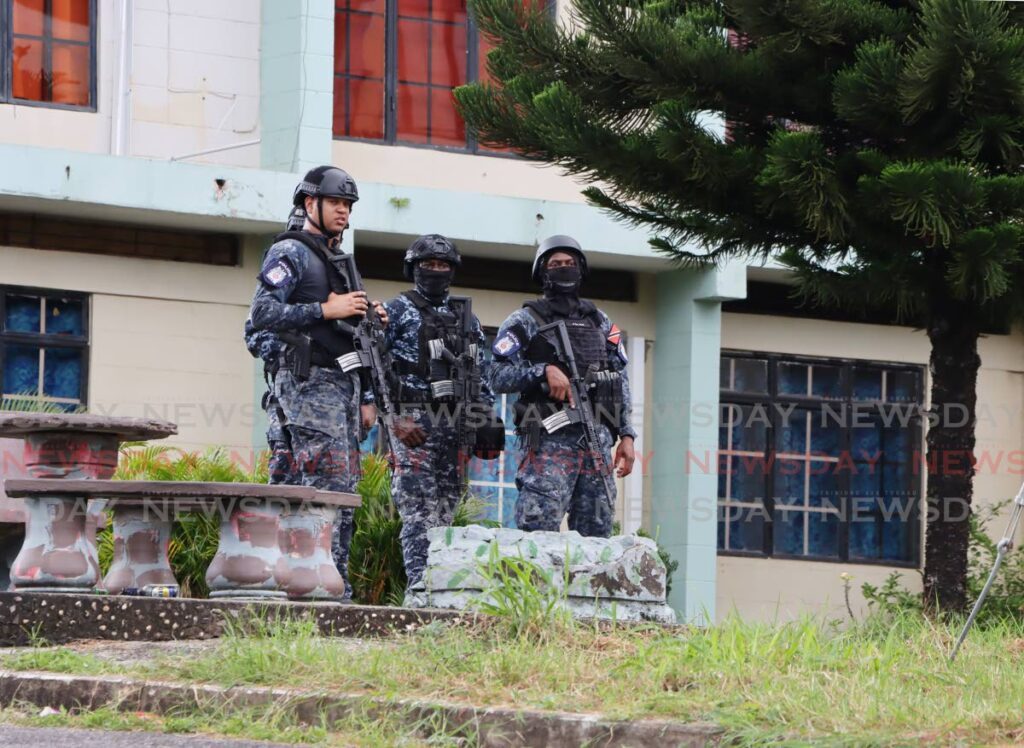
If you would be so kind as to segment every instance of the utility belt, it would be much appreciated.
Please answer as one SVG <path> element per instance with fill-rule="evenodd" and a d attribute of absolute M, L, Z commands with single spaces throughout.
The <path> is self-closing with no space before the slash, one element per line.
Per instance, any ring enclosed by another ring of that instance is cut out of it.
<path fill-rule="evenodd" d="M 302 380 L 308 379 L 311 366 L 327 368 L 340 368 L 334 355 L 323 345 L 306 334 L 296 333 L 278 333 L 279 337 L 285 345 L 278 366 L 273 373 L 282 366 L 288 368 L 297 379 Z"/>
<path fill-rule="evenodd" d="M 567 404 L 555 402 L 538 390 L 521 396 L 513 406 L 513 421 L 516 427 L 516 432 L 526 449 L 537 449 L 543 436 L 552 433 L 565 426 L 579 423 L 581 418 L 578 410 L 568 408 Z M 595 425 L 603 425 L 611 431 L 613 440 L 617 439 L 622 423 L 623 403 L 621 378 L 617 372 L 605 371 L 588 373 L 584 384 L 589 388 Z"/>

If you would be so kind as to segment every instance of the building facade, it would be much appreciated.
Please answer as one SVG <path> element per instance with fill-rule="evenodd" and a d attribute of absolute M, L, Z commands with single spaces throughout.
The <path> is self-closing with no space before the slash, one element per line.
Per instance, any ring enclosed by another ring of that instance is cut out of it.
<path fill-rule="evenodd" d="M 916 408 L 926 402 L 928 345 L 924 332 L 878 320 L 833 319 L 793 306 L 780 269 L 735 265 L 703 272 L 681 271 L 651 251 L 643 232 L 625 228 L 584 203 L 580 184 L 552 169 L 479 146 L 465 130 L 451 100 L 452 87 L 485 76 L 486 40 L 480 37 L 461 0 L 219 0 L 0 0 L 0 367 L 4 396 L 25 395 L 101 413 L 169 418 L 180 425 L 179 446 L 195 449 L 219 444 L 247 461 L 263 446 L 262 371 L 243 349 L 241 334 L 263 252 L 284 222 L 297 178 L 309 167 L 332 162 L 356 176 L 361 193 L 347 236 L 374 296 L 389 298 L 401 291 L 400 253 L 419 233 L 441 233 L 453 238 L 467 258 L 455 292 L 470 294 L 483 325 L 491 330 L 532 294 L 528 265 L 538 241 L 553 233 L 573 234 L 584 247 L 596 272 L 586 290 L 626 333 L 639 431 L 637 471 L 620 484 L 619 522 L 625 532 L 645 527 L 680 561 L 670 602 L 689 620 L 721 618 L 733 611 L 759 619 L 844 610 L 842 572 L 852 574 L 856 606 L 861 582 L 880 583 L 895 569 L 915 588 L 922 554 L 923 435 Z M 991 502 L 1013 495 L 1019 477 L 1024 351 L 1019 334 L 994 330 L 981 343 L 978 501 Z M 494 520 L 513 521 L 515 441 L 503 459 L 474 473 L 473 486 Z M 17 459 L 6 451 L 2 471 L 15 472 Z"/>

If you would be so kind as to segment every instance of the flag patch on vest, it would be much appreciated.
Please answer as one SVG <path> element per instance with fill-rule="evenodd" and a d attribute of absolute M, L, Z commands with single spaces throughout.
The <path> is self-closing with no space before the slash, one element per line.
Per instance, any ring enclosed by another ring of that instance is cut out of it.
<path fill-rule="evenodd" d="M 607 337 L 608 342 L 612 345 L 616 346 L 620 345 L 621 339 L 621 332 L 617 325 L 613 323 Z"/>
<path fill-rule="evenodd" d="M 262 274 L 264 282 L 273 287 L 277 288 L 282 286 L 293 277 L 293 272 L 290 266 L 285 260 L 282 259 L 277 261 L 265 270 Z"/>
<path fill-rule="evenodd" d="M 518 336 L 510 330 L 504 333 L 501 337 L 497 339 L 493 345 L 493 351 L 495 355 L 506 357 L 511 355 L 520 349 L 521 342 Z"/>

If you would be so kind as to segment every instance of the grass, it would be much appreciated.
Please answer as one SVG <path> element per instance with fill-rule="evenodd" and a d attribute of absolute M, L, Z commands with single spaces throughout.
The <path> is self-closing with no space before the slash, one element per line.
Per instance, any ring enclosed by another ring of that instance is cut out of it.
<path fill-rule="evenodd" d="M 55 649 L 38 647 L 11 654 L 0 655 L 0 669 L 42 671 L 58 673 L 71 673 L 83 675 L 100 675 L 122 673 L 123 669 L 115 664 L 97 657 L 67 649 Z"/>
<path fill-rule="evenodd" d="M 245 631 L 234 629 L 209 654 L 124 668 L 130 674 L 220 685 L 290 686 L 386 697 L 414 697 L 496 706 L 599 713 L 622 719 L 653 718 L 715 722 L 723 726 L 735 743 L 822 741 L 840 745 L 904 745 L 914 740 L 929 744 L 1017 741 L 1023 738 L 1024 684 L 1018 674 L 1024 664 L 1024 630 L 1020 623 L 1003 623 L 974 631 L 954 666 L 946 661 L 955 630 L 936 627 L 921 617 L 907 616 L 898 619 L 874 620 L 843 630 L 809 619 L 778 625 L 744 623 L 732 619 L 707 630 L 609 629 L 572 623 L 548 638 L 514 637 L 500 620 L 472 627 L 428 626 L 418 632 L 355 650 L 345 642 L 318 635 L 310 622 L 255 623 Z M 232 725 L 261 730 L 279 740 L 292 734 L 328 740 L 329 726 L 290 725 L 282 714 L 274 724 L 224 714 L 202 717 L 222 732 Z M 3 661 L 6 668 L 97 671 L 93 658 L 29 652 Z M 164 717 L 164 730 L 176 724 Z"/>
<path fill-rule="evenodd" d="M 202 708 L 165 715 L 137 712 L 127 712 L 108 707 L 86 712 L 70 712 L 63 710 L 43 716 L 37 706 L 17 705 L 7 709 L 0 709 L 0 723 L 30 727 L 60 727 L 196 735 L 211 737 L 270 741 L 306 745 L 347 746 L 439 746 L 464 744 L 456 733 L 437 720 L 428 720 L 411 726 L 393 716 L 377 716 L 367 709 L 355 713 L 335 724 L 307 724 L 296 721 L 285 709 L 269 710 L 232 710 L 228 712 L 219 708 Z"/>
<path fill-rule="evenodd" d="M 779 625 L 751 624 L 732 619 L 710 629 L 672 632 L 655 628 L 600 629 L 575 623 L 549 638 L 511 637 L 499 621 L 472 628 L 431 625 L 418 632 L 355 651 L 345 643 L 318 635 L 313 624 L 304 622 L 259 623 L 245 632 L 231 631 L 213 652 L 181 661 L 164 660 L 144 671 L 145 676 L 224 685 L 290 686 L 387 697 L 416 697 L 486 705 L 599 713 L 619 719 L 662 718 L 684 721 L 713 721 L 723 726 L 736 744 L 827 740 L 838 745 L 906 745 L 909 739 L 929 743 L 1017 741 L 1023 738 L 1024 684 L 1018 675 L 1024 663 L 1024 632 L 1020 623 L 1005 623 L 974 631 L 954 666 L 946 660 L 955 631 L 937 628 L 922 618 L 908 616 L 898 620 L 870 621 L 843 631 L 810 619 Z"/>

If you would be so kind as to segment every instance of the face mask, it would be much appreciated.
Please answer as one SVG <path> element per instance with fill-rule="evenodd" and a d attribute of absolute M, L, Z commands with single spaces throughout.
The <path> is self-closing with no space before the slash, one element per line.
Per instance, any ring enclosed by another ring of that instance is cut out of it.
<path fill-rule="evenodd" d="M 545 274 L 544 289 L 546 293 L 556 295 L 577 295 L 581 284 L 581 269 L 577 266 L 562 267 L 546 270 Z"/>
<path fill-rule="evenodd" d="M 453 280 L 454 274 L 452 270 L 443 271 L 427 270 L 420 267 L 414 267 L 414 277 L 416 288 L 423 296 L 436 303 L 442 302 Z"/>

